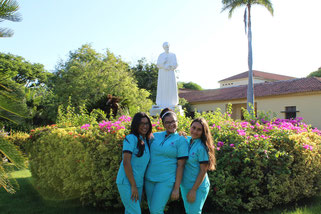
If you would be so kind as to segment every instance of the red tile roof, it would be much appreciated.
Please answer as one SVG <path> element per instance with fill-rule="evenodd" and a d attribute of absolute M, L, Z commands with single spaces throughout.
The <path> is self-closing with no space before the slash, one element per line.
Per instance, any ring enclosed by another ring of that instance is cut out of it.
<path fill-rule="evenodd" d="M 321 91 L 321 78 L 316 77 L 312 77 L 308 78 L 303 78 L 272 82 L 254 84 L 254 93 L 255 97 L 260 97 L 281 95 L 306 92 Z M 239 86 L 214 89 L 198 91 L 194 90 L 192 91 L 180 90 L 179 97 L 184 98 L 190 103 L 197 102 L 216 101 L 225 100 L 242 99 L 246 99 L 247 93 L 247 85 L 243 85 Z"/>
<path fill-rule="evenodd" d="M 275 81 L 284 80 L 295 79 L 295 77 L 286 76 L 282 75 L 265 72 L 254 70 L 253 71 L 253 77 L 257 77 L 267 79 L 273 81 L 273 80 Z M 230 77 L 219 81 L 220 82 L 222 81 L 233 80 L 245 78 L 248 78 L 248 71 L 241 73 Z"/>

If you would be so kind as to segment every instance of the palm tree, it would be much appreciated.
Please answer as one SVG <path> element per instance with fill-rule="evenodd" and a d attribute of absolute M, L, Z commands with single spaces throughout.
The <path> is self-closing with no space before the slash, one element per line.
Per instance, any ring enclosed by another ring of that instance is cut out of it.
<path fill-rule="evenodd" d="M 13 184 L 17 184 L 14 179 L 10 179 L 9 172 L 15 167 L 19 169 L 25 167 L 25 163 L 24 158 L 20 151 L 11 143 L 7 140 L 5 131 L 0 130 L 0 188 L 3 187 L 7 192 L 11 193 L 15 192 Z M 23 118 L 26 113 L 25 113 L 23 105 L 21 103 L 21 99 L 10 87 L 10 82 L 8 77 L 4 73 L 0 73 L 0 119 L 10 121 L 14 123 L 19 123 L 21 118 Z M 9 160 L 10 164 L 3 161 L 4 160 Z"/>
<path fill-rule="evenodd" d="M 19 7 L 18 3 L 14 0 L 0 0 L 0 22 L 7 20 L 9 21 L 18 22 L 22 20 L 21 15 L 18 13 L 17 12 L 19 8 Z M 13 30 L 6 28 L 0 28 L 0 37 L 11 37 L 13 34 Z"/>
<path fill-rule="evenodd" d="M 233 13 L 236 8 L 240 7 L 245 6 L 244 19 L 245 29 L 245 33 L 246 33 L 248 28 L 248 31 L 247 36 L 248 34 L 248 65 L 249 69 L 248 76 L 247 99 L 247 108 L 253 117 L 255 113 L 254 108 L 254 95 L 253 82 L 253 78 L 252 63 L 253 65 L 252 56 L 252 40 L 251 19 L 251 9 L 252 5 L 261 5 L 263 6 L 273 15 L 274 10 L 273 9 L 272 4 L 270 0 L 222 0 L 223 6 L 224 4 L 222 11 L 229 10 L 229 18 L 231 18 Z M 252 109 L 251 111 L 249 110 Z"/>

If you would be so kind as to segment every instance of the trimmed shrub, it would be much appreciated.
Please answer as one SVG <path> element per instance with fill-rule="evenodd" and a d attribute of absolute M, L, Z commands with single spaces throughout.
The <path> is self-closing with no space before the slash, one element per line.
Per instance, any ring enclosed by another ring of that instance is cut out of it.
<path fill-rule="evenodd" d="M 236 213 L 243 210 L 268 209 L 276 205 L 287 203 L 315 195 L 321 191 L 321 132 L 297 120 L 254 121 L 250 122 L 234 121 L 229 117 L 229 113 L 222 114 L 219 110 L 213 113 L 195 114 L 205 118 L 210 125 L 217 152 L 217 170 L 209 173 L 211 188 L 205 207 Z M 113 121 L 104 121 L 98 124 L 84 124 L 80 127 L 64 127 L 50 126 L 36 129 L 32 134 L 30 146 L 28 150 L 32 175 L 40 192 L 47 197 L 59 199 L 80 198 L 84 205 L 90 205 L 108 208 L 118 208 L 122 206 L 115 182 L 119 165 L 121 161 L 122 140 L 129 132 L 131 118 L 123 116 Z M 188 133 L 191 119 L 179 115 L 179 129 Z M 164 130 L 158 119 L 152 119 L 153 132 Z"/>

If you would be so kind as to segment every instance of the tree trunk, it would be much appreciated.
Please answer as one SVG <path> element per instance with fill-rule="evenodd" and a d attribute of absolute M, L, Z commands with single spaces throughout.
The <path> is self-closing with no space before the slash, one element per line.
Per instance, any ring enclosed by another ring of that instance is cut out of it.
<path fill-rule="evenodd" d="M 249 3 L 248 8 L 248 65 L 249 69 L 248 74 L 248 78 L 247 97 L 247 109 L 249 113 L 253 116 L 255 116 L 254 103 L 254 95 L 253 78 L 252 63 L 253 65 L 252 56 L 252 40 L 251 21 L 251 6 Z"/>

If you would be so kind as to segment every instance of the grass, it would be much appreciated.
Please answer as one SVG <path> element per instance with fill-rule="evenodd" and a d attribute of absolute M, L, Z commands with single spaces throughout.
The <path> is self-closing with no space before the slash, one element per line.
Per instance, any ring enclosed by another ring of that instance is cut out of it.
<path fill-rule="evenodd" d="M 8 194 L 2 187 L 0 190 L 0 214 L 54 214 L 58 213 L 63 214 L 89 214 L 124 213 L 122 212 L 110 212 L 93 208 L 83 207 L 81 205 L 78 201 L 74 200 L 62 201 L 52 201 L 44 200 L 34 188 L 32 184 L 32 178 L 29 170 L 19 170 L 21 171 L 16 171 L 11 174 L 18 182 L 21 188 L 14 194 Z M 298 203 L 277 207 L 272 210 L 264 211 L 256 211 L 251 214 L 321 214 L 321 195 L 311 199 L 299 201 Z M 170 208 L 167 213 L 183 213 Z"/>

